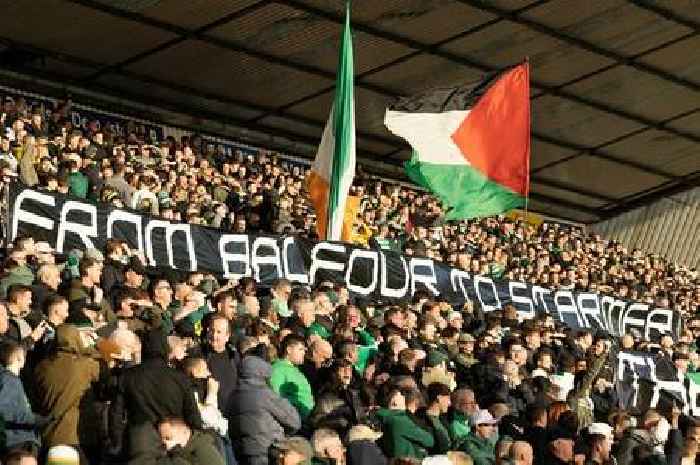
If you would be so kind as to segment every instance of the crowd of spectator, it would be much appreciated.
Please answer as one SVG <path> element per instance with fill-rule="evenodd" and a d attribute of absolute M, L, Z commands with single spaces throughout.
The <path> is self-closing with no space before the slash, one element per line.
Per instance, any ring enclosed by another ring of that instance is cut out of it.
<path fill-rule="evenodd" d="M 636 411 L 622 410 L 608 353 L 622 348 L 658 351 L 658 362 L 682 377 L 700 367 L 696 346 L 700 321 L 694 319 L 700 300 L 697 271 L 586 233 L 581 227 L 548 222 L 537 224 L 501 217 L 445 223 L 439 201 L 426 193 L 400 184 L 359 175 L 351 192 L 362 199 L 351 240 L 358 245 L 386 248 L 427 257 L 494 278 L 525 281 L 552 288 L 589 290 L 679 310 L 690 323 L 676 342 L 666 334 L 655 347 L 636 333 L 617 340 L 585 330 L 569 331 L 546 314 L 523 322 L 512 305 L 486 314 L 473 301 L 457 308 L 420 291 L 409 301 L 379 307 L 352 297 L 341 283 L 323 283 L 311 289 L 281 279 L 263 289 L 250 278 L 225 282 L 212 275 L 147 269 L 143 257 L 118 240 L 108 240 L 105 249 L 55 254 L 49 244 L 20 236 L 9 245 L 0 280 L 0 450 L 7 465 L 101 463 L 221 465 L 382 464 L 599 464 L 695 463 L 700 425 L 677 409 Z M 142 211 L 159 217 L 243 233 L 296 234 L 315 239 L 315 216 L 305 194 L 304 167 L 270 152 L 224 154 L 198 136 L 152 141 L 135 125 L 119 136 L 93 123 L 77 129 L 69 121 L 70 101 L 59 102 L 48 115 L 44 108 L 31 108 L 20 98 L 2 101 L 0 172 L 3 183 L 18 182 L 46 190 Z"/>

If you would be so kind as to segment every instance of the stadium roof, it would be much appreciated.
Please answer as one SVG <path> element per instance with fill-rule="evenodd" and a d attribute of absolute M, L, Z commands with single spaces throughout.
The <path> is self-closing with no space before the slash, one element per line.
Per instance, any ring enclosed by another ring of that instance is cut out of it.
<path fill-rule="evenodd" d="M 611 217 L 664 196 L 700 185 L 700 23 L 700 10 L 695 2 L 656 2 L 649 0 L 595 0 L 580 2 L 557 0 L 354 0 L 353 7 L 359 159 L 398 166 L 411 155 L 406 145 L 383 127 L 384 109 L 397 98 L 434 87 L 464 84 L 530 56 L 532 82 L 532 191 L 530 208 L 554 216 L 589 223 Z M 0 63 L 4 68 L 102 93 L 142 101 L 154 107 L 173 108 L 201 120 L 215 120 L 312 146 L 318 141 L 331 104 L 343 5 L 341 0 L 36 0 L 2 2 L 3 26 L 0 32 Z"/>

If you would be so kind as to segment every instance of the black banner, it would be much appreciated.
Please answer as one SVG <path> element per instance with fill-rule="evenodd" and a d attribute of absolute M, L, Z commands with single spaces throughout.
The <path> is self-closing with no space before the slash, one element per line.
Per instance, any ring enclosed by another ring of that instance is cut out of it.
<path fill-rule="evenodd" d="M 522 317 L 530 318 L 543 311 L 573 328 L 588 328 L 605 331 L 613 335 L 621 335 L 636 327 L 644 337 L 654 340 L 662 333 L 680 334 L 681 317 L 678 313 L 668 309 L 651 308 L 646 304 L 626 301 L 593 293 L 549 289 L 516 281 L 496 281 L 486 276 L 474 275 L 427 258 L 406 256 L 390 251 L 367 249 L 337 242 L 312 242 L 304 238 L 238 234 L 229 233 L 212 228 L 182 223 L 174 223 L 135 212 L 42 191 L 15 184 L 11 188 L 9 203 L 9 228 L 11 240 L 20 234 L 49 242 L 60 253 L 94 247 L 102 250 L 108 237 L 125 240 L 131 248 L 141 251 L 151 267 L 169 267 L 186 271 L 202 271 L 229 278 L 251 276 L 264 285 L 279 277 L 284 277 L 294 282 L 313 285 L 326 281 L 345 284 L 353 295 L 363 296 L 375 302 L 387 303 L 409 298 L 418 290 L 425 290 L 457 306 L 469 300 L 479 303 L 486 312 L 501 308 L 507 302 L 513 303 Z"/>
<path fill-rule="evenodd" d="M 685 414 L 695 416 L 700 416 L 700 383 L 700 376 L 693 374 L 686 377 L 679 374 L 670 358 L 645 352 L 629 352 L 625 351 L 617 354 L 617 358 L 615 362 L 617 375 L 615 382 L 619 407 L 629 411 L 644 412 L 650 408 L 654 408 L 664 412 L 670 411 L 674 404 L 682 409 Z"/>

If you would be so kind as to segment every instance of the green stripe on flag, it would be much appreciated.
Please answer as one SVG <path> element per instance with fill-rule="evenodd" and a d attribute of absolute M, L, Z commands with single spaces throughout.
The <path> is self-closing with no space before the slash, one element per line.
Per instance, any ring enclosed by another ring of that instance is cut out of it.
<path fill-rule="evenodd" d="M 350 152 L 354 137 L 353 110 L 353 59 L 352 38 L 350 26 L 350 6 L 348 1 L 346 5 L 346 18 L 341 40 L 333 112 L 333 127 L 335 139 L 332 169 L 329 190 L 327 236 L 333 231 L 333 222 L 336 218 L 341 198 L 345 193 L 341 192 L 341 180 L 344 174 L 352 168 Z M 342 214 L 339 220 L 342 225 Z M 331 237 L 330 239 L 340 239 Z"/>
<path fill-rule="evenodd" d="M 446 219 L 455 220 L 465 218 L 491 216 L 516 208 L 524 207 L 525 203 L 524 197 L 490 180 L 477 170 L 467 165 L 444 165 L 419 162 L 415 152 L 413 158 L 405 164 L 406 173 L 413 181 L 431 191 L 438 196 L 447 212 Z"/>

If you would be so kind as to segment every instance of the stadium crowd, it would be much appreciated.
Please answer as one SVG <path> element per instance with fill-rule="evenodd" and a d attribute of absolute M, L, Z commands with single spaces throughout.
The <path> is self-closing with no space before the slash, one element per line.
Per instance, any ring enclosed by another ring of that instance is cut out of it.
<path fill-rule="evenodd" d="M 589 290 L 681 311 L 688 323 L 677 342 L 665 335 L 656 347 L 635 333 L 617 339 L 585 330 L 570 331 L 547 315 L 521 321 L 513 305 L 485 314 L 474 301 L 457 308 L 420 291 L 407 302 L 379 307 L 351 296 L 341 283 L 322 283 L 312 289 L 280 279 L 264 290 L 249 278 L 226 282 L 205 274 L 146 269 L 143 257 L 118 240 L 108 240 L 106 248 L 58 254 L 46 243 L 19 236 L 9 246 L 0 281 L 0 449 L 7 465 L 101 463 L 204 465 L 313 464 L 359 465 L 402 464 L 518 465 L 695 463 L 700 425 L 677 408 L 640 411 L 622 410 L 608 354 L 621 348 L 658 351 L 658 362 L 683 375 L 700 367 L 698 353 L 700 289 L 697 271 L 586 233 L 582 228 L 547 222 L 536 225 L 503 217 L 445 223 L 438 199 L 405 186 L 358 175 L 352 192 L 363 200 L 351 235 L 354 243 L 428 257 L 495 278 L 525 281 L 552 288 Z M 296 234 L 315 238 L 315 217 L 304 192 L 304 167 L 269 152 L 224 154 L 198 136 L 152 141 L 134 124 L 122 137 L 92 123 L 77 129 L 69 121 L 70 101 L 59 102 L 50 114 L 19 99 L 3 99 L 0 168 L 3 183 L 13 182 L 142 211 L 156 216 L 243 233 Z"/>

